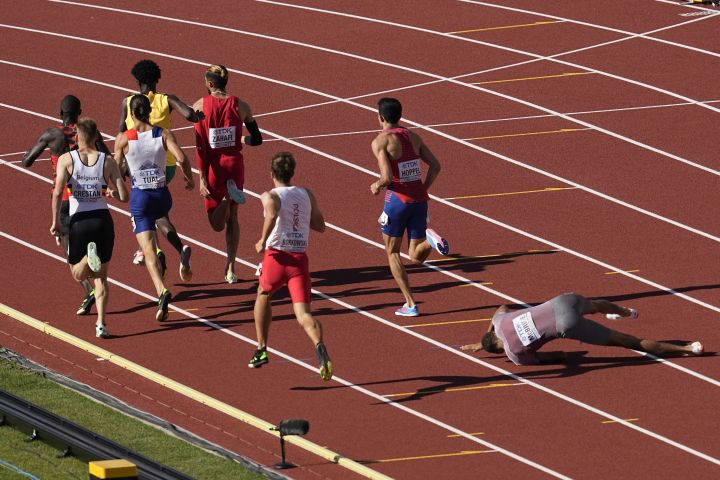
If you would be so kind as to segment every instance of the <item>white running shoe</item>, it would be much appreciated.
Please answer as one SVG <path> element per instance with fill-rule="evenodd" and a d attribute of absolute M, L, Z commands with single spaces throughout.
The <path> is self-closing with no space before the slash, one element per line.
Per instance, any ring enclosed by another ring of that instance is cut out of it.
<path fill-rule="evenodd" d="M 437 232 L 432 229 L 428 228 L 426 231 L 426 239 L 429 244 L 439 252 L 442 256 L 447 256 L 449 252 L 449 245 L 446 239 L 440 236 Z"/>
<path fill-rule="evenodd" d="M 97 247 L 95 242 L 90 242 L 87 246 L 87 258 L 88 266 L 91 271 L 96 273 L 100 271 L 101 267 L 101 261 L 97 253 Z"/>
<path fill-rule="evenodd" d="M 693 355 L 702 355 L 704 352 L 704 347 L 702 343 L 698 341 L 696 341 L 691 344 L 692 350 Z"/>
<path fill-rule="evenodd" d="M 96 324 L 96 337 L 106 339 L 104 338 L 109 338 L 110 335 L 108 330 L 105 324 Z"/>
<path fill-rule="evenodd" d="M 246 200 L 245 201 L 245 196 L 242 190 L 238 188 L 234 180 L 230 178 L 226 183 L 228 194 L 233 201 L 239 204 L 244 204 Z"/>
<path fill-rule="evenodd" d="M 132 263 L 135 265 L 143 265 L 144 263 L 144 255 L 143 250 L 139 249 L 134 252 Z"/>
<path fill-rule="evenodd" d="M 626 317 L 622 316 L 618 314 L 606 314 L 606 318 L 610 320 L 617 320 L 621 318 L 625 318 L 634 319 L 638 318 L 639 314 L 637 310 L 630 308 L 626 308 L 630 311 L 630 315 Z"/>

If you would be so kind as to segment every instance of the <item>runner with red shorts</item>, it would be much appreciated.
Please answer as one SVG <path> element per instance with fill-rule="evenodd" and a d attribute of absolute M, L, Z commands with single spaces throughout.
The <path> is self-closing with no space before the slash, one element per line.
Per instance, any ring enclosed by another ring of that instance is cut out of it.
<path fill-rule="evenodd" d="M 200 174 L 199 192 L 205 199 L 205 206 L 211 227 L 218 232 L 225 230 L 227 261 L 225 269 L 225 278 L 228 283 L 237 283 L 237 278 L 234 271 L 234 264 L 239 238 L 239 226 L 237 216 L 237 205 L 246 202 L 242 190 L 244 183 L 244 164 L 241 145 L 258 146 L 262 144 L 262 136 L 254 119 L 249 105 L 235 96 L 229 95 L 225 90 L 228 79 L 227 69 L 220 65 L 211 65 L 205 73 L 205 83 L 209 94 L 200 99 L 194 105 L 192 109 L 203 112 L 205 118 L 195 124 L 197 157 Z M 243 122 L 250 134 L 240 141 Z"/>
<path fill-rule="evenodd" d="M 40 136 L 34 146 L 23 155 L 22 165 L 29 168 L 46 148 L 50 150 L 51 156 L 52 174 L 55 179 L 58 160 L 61 155 L 77 148 L 77 131 L 76 126 L 78 118 L 82 111 L 80 100 L 72 95 L 67 95 L 62 100 L 60 106 L 60 114 L 62 121 L 62 125 L 46 129 Z M 67 257 L 69 245 L 70 203 L 70 190 L 66 187 L 62 193 L 59 218 L 60 224 L 57 237 L 57 241 Z M 87 315 L 96 301 L 94 289 L 89 281 L 83 279 L 80 283 L 84 291 L 85 296 L 76 312 L 77 315 Z M 95 149 L 106 154 L 110 153 L 102 139 L 98 138 L 95 142 Z"/>
<path fill-rule="evenodd" d="M 408 277 L 400 256 L 402 242 L 406 229 L 409 237 L 409 247 L 408 254 L 413 262 L 419 264 L 424 263 L 434 247 L 441 255 L 447 255 L 449 251 L 448 242 L 432 229 L 427 228 L 428 204 L 429 197 L 427 191 L 435 180 L 440 170 L 440 163 L 425 144 L 419 135 L 399 125 L 402 112 L 402 107 L 399 101 L 393 98 L 381 98 L 378 103 L 378 119 L 383 129 L 372 142 L 372 149 L 378 161 L 381 177 L 369 187 L 374 195 L 378 195 L 381 189 L 387 187 L 383 212 L 378 220 L 381 225 L 385 247 L 391 271 L 405 299 L 405 304 L 394 312 L 398 316 L 415 316 L 419 315 L 410 287 Z M 429 166 L 424 182 L 422 179 L 422 162 Z"/>
<path fill-rule="evenodd" d="M 319 370 L 321 377 L 326 381 L 332 378 L 332 365 L 323 342 L 322 325 L 311 315 L 311 282 L 306 251 L 308 244 L 310 229 L 320 232 L 325 230 L 324 218 L 310 189 L 290 185 L 296 163 L 291 153 L 279 152 L 271 159 L 271 174 L 275 188 L 268 192 L 264 192 L 261 198 L 264 209 L 264 221 L 261 238 L 255 245 L 257 253 L 264 252 L 257 297 L 254 309 L 254 314 L 258 343 L 258 348 L 248 364 L 249 368 L 257 368 L 269 362 L 266 345 L 272 316 L 270 301 L 273 294 L 284 285 L 288 286 L 296 318 L 314 344 L 320 365 Z"/>

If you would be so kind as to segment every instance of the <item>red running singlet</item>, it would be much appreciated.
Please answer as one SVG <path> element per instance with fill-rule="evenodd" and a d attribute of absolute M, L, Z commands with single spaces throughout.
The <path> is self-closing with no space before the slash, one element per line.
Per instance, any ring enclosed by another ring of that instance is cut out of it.
<path fill-rule="evenodd" d="M 391 159 L 392 175 L 392 183 L 388 186 L 388 190 L 393 191 L 403 203 L 417 203 L 429 200 L 429 197 L 422 180 L 422 161 L 415 152 L 410 137 L 410 132 L 404 127 L 388 129 L 382 130 L 386 133 L 390 133 L 396 135 L 400 142 L 402 147 L 402 154 L 400 158 L 396 160 Z"/>

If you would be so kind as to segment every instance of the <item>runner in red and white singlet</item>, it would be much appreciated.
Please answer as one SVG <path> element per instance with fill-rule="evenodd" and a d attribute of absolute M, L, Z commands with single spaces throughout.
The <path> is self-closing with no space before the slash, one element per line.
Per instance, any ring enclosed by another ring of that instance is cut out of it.
<path fill-rule="evenodd" d="M 197 157 L 200 174 L 200 193 L 205 199 L 205 206 L 211 227 L 218 232 L 227 229 L 227 259 L 225 271 L 225 278 L 228 283 L 234 283 L 238 280 L 233 269 L 239 238 L 239 227 L 237 219 L 237 205 L 246 202 L 242 190 L 244 183 L 244 163 L 241 145 L 258 146 L 262 144 L 262 137 L 248 104 L 236 97 L 228 94 L 225 90 L 228 78 L 227 68 L 220 65 L 211 65 L 205 73 L 205 84 L 209 94 L 195 102 L 193 108 L 203 112 L 205 118 L 195 124 Z M 242 127 L 244 123 L 250 135 L 242 138 Z"/>
<path fill-rule="evenodd" d="M 311 191 L 306 188 L 292 186 L 290 182 L 294 174 L 295 160 L 289 152 L 279 152 L 271 159 L 271 174 L 275 188 L 268 192 L 264 192 L 261 198 L 264 209 L 264 221 L 261 237 L 255 246 L 258 253 L 264 253 L 254 314 L 258 343 L 258 348 L 248 364 L 249 368 L 257 368 L 269 362 L 266 347 L 272 317 L 270 301 L 273 294 L 284 285 L 288 286 L 296 318 L 315 346 L 320 366 L 320 376 L 327 381 L 332 377 L 332 365 L 323 342 L 322 326 L 312 315 L 310 310 L 311 294 L 311 282 L 306 251 L 311 229 L 320 232 L 325 230 L 324 218 Z"/>
<path fill-rule="evenodd" d="M 381 225 L 386 250 L 391 271 L 405 299 L 405 304 L 394 312 L 398 316 L 415 316 L 419 315 L 409 284 L 407 273 L 400 257 L 402 241 L 406 230 L 409 238 L 409 248 L 408 253 L 414 263 L 423 263 L 434 247 L 441 255 L 447 255 L 449 251 L 448 242 L 433 230 L 427 227 L 429 189 L 440 171 L 440 163 L 417 134 L 398 124 L 402 114 L 402 106 L 398 100 L 391 98 L 381 98 L 378 103 L 378 119 L 383 129 L 372 143 L 372 149 L 378 161 L 380 172 L 380 179 L 371 185 L 371 192 L 377 196 L 382 188 L 387 187 L 383 211 L 378 220 Z M 422 164 L 428 165 L 428 171 L 423 181 Z"/>

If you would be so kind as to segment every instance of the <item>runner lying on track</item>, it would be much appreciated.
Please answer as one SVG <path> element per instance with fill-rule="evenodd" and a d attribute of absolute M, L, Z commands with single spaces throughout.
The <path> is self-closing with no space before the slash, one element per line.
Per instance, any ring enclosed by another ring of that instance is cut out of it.
<path fill-rule="evenodd" d="M 62 125 L 46 129 L 40 136 L 34 146 L 23 155 L 22 162 L 23 166 L 30 167 L 44 150 L 48 148 L 51 154 L 51 164 L 53 179 L 56 175 L 58 159 L 63 154 L 77 148 L 77 137 L 76 124 L 81 113 L 81 101 L 73 95 L 68 95 L 62 99 L 60 106 L 60 114 L 62 121 Z M 58 243 L 62 248 L 66 259 L 68 254 L 69 216 L 69 191 L 67 187 L 63 192 L 62 201 L 60 207 L 60 225 L 56 239 Z M 83 279 L 80 283 L 84 291 L 84 297 L 75 314 L 79 315 L 88 314 L 95 302 L 95 293 L 89 281 Z M 110 153 L 102 138 L 98 138 L 95 147 L 98 151 L 108 154 Z"/>
<path fill-rule="evenodd" d="M 587 314 L 602 313 L 609 319 L 614 320 L 621 318 L 637 318 L 637 311 L 614 304 L 606 300 L 590 300 L 579 295 L 570 293 L 558 296 L 540 305 L 511 312 L 506 306 L 501 306 L 494 314 L 488 331 L 483 337 L 481 342 L 462 346 L 461 350 L 476 352 L 483 349 L 491 353 L 503 353 L 517 365 L 563 362 L 566 358 L 565 352 L 537 352 L 546 343 L 558 338 L 572 338 L 588 344 L 624 347 L 628 349 L 638 350 L 658 355 L 691 353 L 695 355 L 701 355 L 705 349 L 699 341 L 684 345 L 680 345 L 638 338 L 606 327 L 582 316 Z"/>
<path fill-rule="evenodd" d="M 259 347 L 247 366 L 257 368 L 269 362 L 266 346 L 272 315 L 270 302 L 273 294 L 284 285 L 288 286 L 296 318 L 314 344 L 320 365 L 319 372 L 324 381 L 331 380 L 333 371 L 323 339 L 322 325 L 311 315 L 311 282 L 306 251 L 309 239 L 310 229 L 320 232 L 325 230 L 324 218 L 311 191 L 306 188 L 290 185 L 296 163 L 291 153 L 279 152 L 271 159 L 271 175 L 275 188 L 263 194 L 261 198 L 264 209 L 264 220 L 261 238 L 255 245 L 257 253 L 264 253 L 257 296 L 254 308 L 254 316 Z"/>
<path fill-rule="evenodd" d="M 381 190 L 387 187 L 383 212 L 378 220 L 381 226 L 386 251 L 391 272 L 405 299 L 405 304 L 394 312 L 398 316 L 418 316 L 419 312 L 414 300 L 406 271 L 400 256 L 400 251 L 404 235 L 407 229 L 409 240 L 408 254 L 414 263 L 424 263 L 434 247 L 442 255 L 447 255 L 449 251 L 448 242 L 432 229 L 427 228 L 428 204 L 429 197 L 427 192 L 440 171 L 440 163 L 423 141 L 419 135 L 398 124 L 402 114 L 402 106 L 397 99 L 384 97 L 378 101 L 378 120 L 383 129 L 372 142 L 372 150 L 378 161 L 381 179 L 371 184 L 370 188 L 373 195 L 378 195 Z M 422 163 L 428 164 L 428 171 L 423 182 L 422 178 Z"/>
<path fill-rule="evenodd" d="M 209 94 L 195 102 L 193 109 L 204 112 L 205 118 L 195 125 L 198 168 L 200 172 L 199 190 L 204 199 L 209 222 L 213 230 L 217 232 L 225 231 L 226 249 L 227 257 L 224 275 L 227 282 L 232 284 L 238 281 L 234 268 L 239 239 L 239 225 L 237 215 L 238 205 L 246 202 L 242 189 L 244 184 L 244 161 L 242 151 L 243 144 L 250 146 L 258 146 L 262 144 L 263 139 L 249 105 L 237 97 L 226 93 L 228 70 L 223 65 L 210 65 L 205 74 L 205 85 Z M 250 134 L 241 138 L 243 123 Z"/>
<path fill-rule="evenodd" d="M 198 122 L 205 116 L 200 112 L 194 110 L 183 102 L 176 95 L 157 92 L 157 84 L 161 77 L 161 71 L 158 65 L 152 60 L 141 60 L 133 66 L 131 73 L 138 83 L 140 93 L 144 95 L 149 99 L 152 108 L 149 123 L 167 130 L 171 130 L 171 115 L 173 111 L 177 111 L 187 120 L 191 122 Z M 156 221 L 156 226 L 180 255 L 179 275 L 183 282 L 189 282 L 192 278 L 190 259 L 192 251 L 190 246 L 183 245 L 175 227 L 167 216 L 160 218 Z M 120 133 L 135 127 L 129 110 L 130 100 L 133 95 L 128 95 L 121 103 Z M 176 160 L 174 155 L 168 151 L 166 155 L 166 185 L 170 183 L 174 176 L 176 168 Z M 158 246 L 157 255 L 160 262 L 163 278 L 166 273 L 166 261 L 165 254 Z M 140 266 L 144 261 L 144 254 L 141 248 L 134 253 L 133 263 Z"/>
<path fill-rule="evenodd" d="M 113 157 L 95 149 L 95 145 L 99 135 L 95 122 L 87 117 L 76 122 L 78 148 L 60 156 L 57 162 L 55 185 L 52 200 L 52 223 L 50 233 L 57 236 L 62 229 L 61 210 L 61 203 L 64 191 L 70 189 L 72 193 L 69 198 L 69 225 L 68 260 L 73 278 L 79 282 L 93 279 L 97 311 L 96 336 L 100 338 L 107 338 L 109 334 L 105 322 L 105 318 L 108 296 L 107 271 L 114 244 L 114 226 L 104 194 L 108 184 L 114 186 L 111 196 L 123 202 L 127 202 L 128 194 L 122 179 L 118 166 Z"/>

